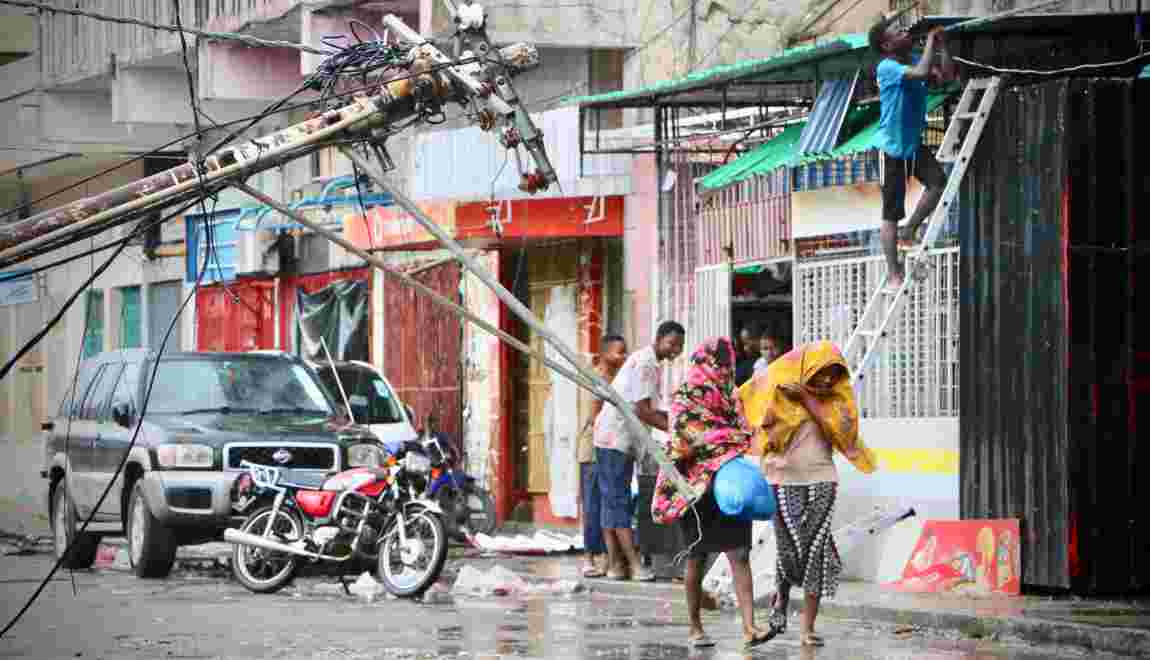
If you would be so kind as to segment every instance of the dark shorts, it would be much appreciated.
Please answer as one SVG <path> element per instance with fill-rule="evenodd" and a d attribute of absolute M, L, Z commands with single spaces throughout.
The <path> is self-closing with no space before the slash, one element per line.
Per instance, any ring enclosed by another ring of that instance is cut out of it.
<path fill-rule="evenodd" d="M 946 175 L 935 157 L 932 149 L 926 146 L 921 146 L 914 160 L 906 160 L 895 158 L 883 152 L 882 157 L 881 183 L 882 199 L 882 220 L 896 223 L 906 217 L 905 204 L 908 177 L 913 176 L 926 188 L 943 188 L 946 183 Z"/>
<path fill-rule="evenodd" d="M 693 508 L 688 508 L 678 520 L 683 536 L 683 541 L 689 549 L 688 556 L 692 559 L 704 559 L 710 554 L 750 548 L 752 541 L 752 523 L 727 516 L 719 509 L 711 486 L 702 497 L 697 500 Z"/>
<path fill-rule="evenodd" d="M 631 455 L 617 450 L 595 447 L 597 476 L 601 497 L 600 521 L 602 529 L 633 529 L 634 505 L 632 497 L 632 483 L 634 474 L 635 460 Z"/>

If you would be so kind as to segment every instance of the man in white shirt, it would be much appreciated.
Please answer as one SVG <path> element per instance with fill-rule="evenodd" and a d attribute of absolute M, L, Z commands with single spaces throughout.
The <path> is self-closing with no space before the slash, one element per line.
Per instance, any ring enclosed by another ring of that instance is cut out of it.
<path fill-rule="evenodd" d="M 627 427 L 622 414 L 612 405 L 605 405 L 595 421 L 594 444 L 602 502 L 601 511 L 602 528 L 608 555 L 608 578 L 622 580 L 650 581 L 655 577 L 644 568 L 635 546 L 632 530 L 634 511 L 631 488 L 636 458 L 645 454 L 644 438 L 634 437 Z M 658 326 L 655 343 L 631 354 L 612 382 L 613 387 L 625 401 L 633 404 L 636 416 L 646 425 L 665 432 L 669 430 L 667 413 L 658 409 L 660 400 L 660 362 L 671 361 L 683 352 L 685 329 L 675 321 L 667 321 Z"/>

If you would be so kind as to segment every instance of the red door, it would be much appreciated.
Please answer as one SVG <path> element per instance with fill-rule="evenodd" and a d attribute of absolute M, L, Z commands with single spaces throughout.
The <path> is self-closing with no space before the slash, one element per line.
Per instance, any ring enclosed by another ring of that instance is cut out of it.
<path fill-rule="evenodd" d="M 413 408 L 418 427 L 430 412 L 434 412 L 438 420 L 438 429 L 446 434 L 457 450 L 462 446 L 462 403 L 461 368 L 462 328 L 460 319 L 413 289 L 385 276 L 384 281 L 385 334 L 383 363 L 386 375 L 402 401 Z M 460 301 L 461 269 L 457 262 L 450 262 L 417 273 L 413 277 L 453 301 Z"/>
<path fill-rule="evenodd" d="M 236 352 L 274 348 L 274 282 L 270 280 L 235 280 L 226 286 L 219 284 L 199 287 L 196 300 L 197 336 L 197 349 L 201 351 L 221 351 Z"/>

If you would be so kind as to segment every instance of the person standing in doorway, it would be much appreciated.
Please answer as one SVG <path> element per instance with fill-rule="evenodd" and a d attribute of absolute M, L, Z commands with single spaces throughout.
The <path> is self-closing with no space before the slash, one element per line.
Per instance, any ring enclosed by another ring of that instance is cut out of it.
<path fill-rule="evenodd" d="M 736 387 L 740 386 L 753 376 L 755 363 L 760 357 L 760 347 L 762 330 L 758 324 L 752 322 L 744 326 L 739 333 L 740 346 L 739 357 L 737 361 L 734 376 L 734 382 Z"/>
<path fill-rule="evenodd" d="M 761 357 L 755 362 L 754 369 L 754 374 L 758 374 L 769 366 L 769 364 L 785 353 L 784 343 L 778 334 L 770 332 L 764 332 L 761 338 L 760 345 Z"/>
<path fill-rule="evenodd" d="M 593 425 L 603 406 L 603 401 L 597 398 L 592 402 L 590 414 L 579 437 L 577 450 L 580 472 L 583 535 L 585 550 L 587 554 L 583 575 L 588 578 L 603 577 L 607 571 L 606 550 L 601 523 L 601 494 L 597 475 L 593 437 Z M 607 335 L 600 341 L 600 353 L 593 361 L 593 367 L 607 383 L 613 380 L 626 360 L 627 352 L 625 339 L 618 335 Z"/>
<path fill-rule="evenodd" d="M 903 283 L 904 273 L 898 257 L 898 241 L 914 241 L 919 228 L 938 204 L 946 183 L 946 176 L 931 149 L 921 143 L 925 126 L 928 82 L 944 83 L 955 79 L 956 67 L 947 50 L 943 30 L 937 27 L 929 33 L 921 56 L 913 52 L 913 41 L 907 30 L 891 25 L 889 19 L 883 19 L 872 27 L 868 35 L 869 44 L 882 58 L 876 70 L 881 108 L 878 142 L 881 151 L 880 170 L 882 197 L 882 223 L 880 236 L 888 268 L 887 289 L 896 291 Z M 905 218 L 905 200 L 909 176 L 917 178 L 925 188 L 909 220 L 900 233 L 898 223 Z M 940 63 L 933 62 L 937 53 Z"/>
<path fill-rule="evenodd" d="M 597 476 L 602 496 L 601 521 L 608 557 L 607 577 L 620 580 L 652 581 L 655 575 L 644 568 L 634 542 L 632 527 L 634 516 L 632 489 L 636 457 L 643 454 L 645 438 L 635 436 L 628 428 L 622 415 L 614 405 L 605 405 L 596 418 L 594 440 Z M 674 359 L 683 352 L 685 329 L 675 321 L 666 321 L 657 328 L 655 343 L 629 355 L 611 384 L 625 402 L 632 404 L 635 415 L 646 425 L 666 432 L 668 428 L 668 414 L 660 409 L 660 364 Z"/>

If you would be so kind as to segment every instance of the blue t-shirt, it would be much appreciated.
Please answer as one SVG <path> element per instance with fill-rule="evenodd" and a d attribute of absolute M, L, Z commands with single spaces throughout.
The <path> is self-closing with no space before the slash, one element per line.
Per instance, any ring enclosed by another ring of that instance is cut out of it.
<path fill-rule="evenodd" d="M 877 68 L 877 79 L 879 87 L 881 108 L 880 127 L 877 146 L 892 157 L 907 160 L 913 159 L 920 146 L 925 123 L 927 92 L 927 80 L 907 79 L 904 74 L 910 67 L 887 57 L 881 61 Z M 915 65 L 921 58 L 916 54 L 912 59 Z"/>

